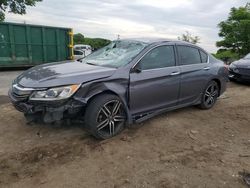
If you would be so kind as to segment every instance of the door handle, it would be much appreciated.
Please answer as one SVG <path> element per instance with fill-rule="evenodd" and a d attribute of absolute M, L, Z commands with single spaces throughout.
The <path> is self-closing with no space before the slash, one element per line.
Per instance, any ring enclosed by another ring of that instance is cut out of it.
<path fill-rule="evenodd" d="M 204 67 L 206 68 L 202 68 L 205 70 L 210 70 L 210 67 Z"/>
<path fill-rule="evenodd" d="M 181 73 L 179 72 L 172 72 L 170 75 L 170 76 L 179 75 Z"/>

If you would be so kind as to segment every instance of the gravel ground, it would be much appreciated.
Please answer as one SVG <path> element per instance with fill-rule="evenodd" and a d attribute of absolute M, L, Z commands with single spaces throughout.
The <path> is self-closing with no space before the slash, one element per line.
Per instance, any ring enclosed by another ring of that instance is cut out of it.
<path fill-rule="evenodd" d="M 233 83 L 229 83 L 227 92 L 220 98 L 212 110 L 200 110 L 194 107 L 190 107 L 163 114 L 127 130 L 114 138 L 104 141 L 98 141 L 88 134 L 77 124 L 60 126 L 56 125 L 34 124 L 27 124 L 22 114 L 16 111 L 8 101 L 1 100 L 5 96 L 0 96 L 0 186 L 15 188 L 23 187 L 27 188 L 40 187 L 44 188 L 51 187 L 84 187 L 88 188 L 111 187 L 209 187 L 242 188 L 246 186 L 238 174 L 242 170 L 250 171 L 250 86 Z M 9 83 L 3 84 L 2 79 L 6 80 L 10 74 L 0 73 L 1 85 L 8 87 Z M 4 92 L 1 87 L 2 94 L 6 94 L 6 88 Z"/>
<path fill-rule="evenodd" d="M 12 82 L 17 76 L 23 72 L 24 71 L 0 71 L 0 96 L 3 95 L 7 95 L 8 91 L 9 88 Z"/>

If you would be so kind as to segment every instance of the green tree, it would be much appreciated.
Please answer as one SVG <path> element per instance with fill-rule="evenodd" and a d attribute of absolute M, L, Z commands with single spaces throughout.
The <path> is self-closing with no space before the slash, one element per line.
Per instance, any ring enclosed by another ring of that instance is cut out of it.
<path fill-rule="evenodd" d="M 107 39 L 97 38 L 85 38 L 84 43 L 85 44 L 87 44 L 91 46 L 95 49 L 98 49 L 103 47 L 109 44 L 111 41 Z"/>
<path fill-rule="evenodd" d="M 74 44 L 83 44 L 84 42 L 84 35 L 80 34 L 82 33 L 76 33 L 78 34 L 74 34 L 73 38 L 74 42 Z"/>
<path fill-rule="evenodd" d="M 180 40 L 188 42 L 195 44 L 199 43 L 200 39 L 200 37 L 198 36 L 192 36 L 192 34 L 190 32 L 186 31 L 187 32 L 181 35 L 183 36 L 179 37 L 178 36 L 178 40 Z"/>
<path fill-rule="evenodd" d="M 35 6 L 36 2 L 39 2 L 43 0 L 0 0 L 0 22 L 4 21 L 5 17 L 5 15 L 6 11 L 11 12 L 17 14 L 22 14 L 20 15 L 26 14 L 26 7 L 29 6 Z"/>
<path fill-rule="evenodd" d="M 226 63 L 229 64 L 234 61 L 240 58 L 239 56 L 240 55 L 236 53 L 231 50 L 221 49 L 219 49 L 216 54 L 212 54 L 217 58 L 222 60 Z"/>
<path fill-rule="evenodd" d="M 223 50 L 225 55 L 225 50 L 228 50 L 227 55 L 231 54 L 229 52 L 240 55 L 238 56 L 243 56 L 248 53 L 250 52 L 250 5 L 248 2 L 245 7 L 240 7 L 238 8 L 232 7 L 228 17 L 227 20 L 223 21 L 218 24 L 218 26 L 220 30 L 218 35 L 224 39 L 216 43 L 217 47 L 219 47 Z"/>
<path fill-rule="evenodd" d="M 74 44 L 81 44 L 90 45 L 92 48 L 97 49 L 101 48 L 109 44 L 111 41 L 107 39 L 97 38 L 91 38 L 83 37 L 85 36 L 80 33 L 76 33 L 78 34 L 74 34 L 73 38 L 74 40 Z"/>

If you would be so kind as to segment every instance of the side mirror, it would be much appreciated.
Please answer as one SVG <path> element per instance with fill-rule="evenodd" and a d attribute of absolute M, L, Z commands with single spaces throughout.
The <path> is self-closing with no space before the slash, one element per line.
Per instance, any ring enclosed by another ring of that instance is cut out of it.
<path fill-rule="evenodd" d="M 141 73 L 142 71 L 141 67 L 138 63 L 132 70 L 131 72 L 134 73 Z"/>
<path fill-rule="evenodd" d="M 135 73 L 141 73 L 142 71 L 143 70 L 139 67 L 138 67 L 136 68 L 135 69 Z"/>

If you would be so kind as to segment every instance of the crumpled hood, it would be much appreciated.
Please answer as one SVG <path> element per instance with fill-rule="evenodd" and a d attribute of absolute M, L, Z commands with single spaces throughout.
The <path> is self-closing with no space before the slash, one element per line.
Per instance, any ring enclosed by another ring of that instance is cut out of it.
<path fill-rule="evenodd" d="M 75 62 L 70 61 L 66 62 L 50 63 L 36 66 L 24 72 L 16 78 L 15 82 L 24 87 L 35 88 L 45 88 L 58 86 L 65 85 L 75 84 L 79 84 L 94 80 L 103 78 L 108 77 L 112 75 L 116 69 L 86 64 L 75 61 Z"/>
<path fill-rule="evenodd" d="M 250 59 L 241 59 L 239 60 L 232 63 L 232 64 L 239 68 L 249 68 L 250 70 Z"/>

